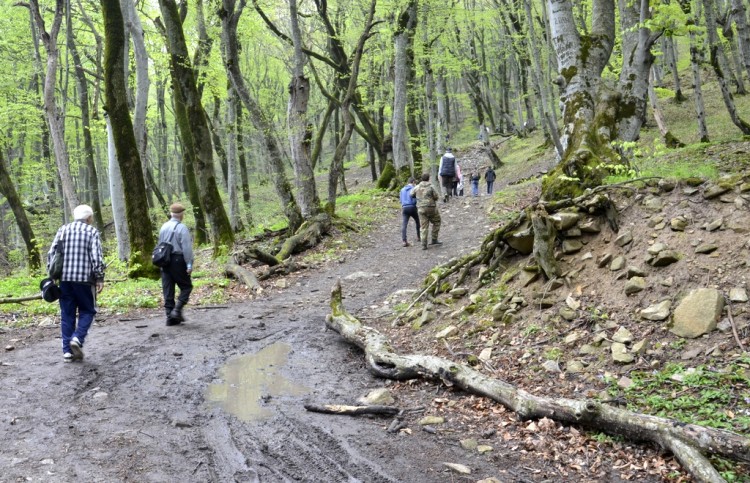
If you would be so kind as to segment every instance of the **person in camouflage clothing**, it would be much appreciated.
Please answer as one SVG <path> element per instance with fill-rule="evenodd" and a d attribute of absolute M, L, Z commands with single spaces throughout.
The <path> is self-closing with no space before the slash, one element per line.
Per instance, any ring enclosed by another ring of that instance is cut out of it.
<path fill-rule="evenodd" d="M 432 223 L 432 230 L 431 245 L 441 245 L 438 239 L 441 223 L 441 218 L 437 206 L 437 202 L 441 197 L 430 182 L 430 176 L 428 172 L 422 175 L 422 181 L 414 188 L 410 191 L 410 196 L 416 198 L 421 231 L 421 241 L 423 250 L 427 249 L 429 226 Z"/>

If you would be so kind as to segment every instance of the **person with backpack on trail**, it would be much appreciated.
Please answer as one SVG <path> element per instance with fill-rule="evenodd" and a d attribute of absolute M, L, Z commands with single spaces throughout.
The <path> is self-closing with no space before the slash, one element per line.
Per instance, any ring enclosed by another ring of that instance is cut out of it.
<path fill-rule="evenodd" d="M 442 157 L 440 163 L 438 173 L 441 179 L 441 185 L 444 193 L 443 200 L 446 203 L 451 196 L 453 191 L 454 184 L 453 184 L 457 174 L 457 162 L 450 148 L 447 148 L 445 153 Z"/>
<path fill-rule="evenodd" d="M 440 245 L 443 243 L 439 241 L 439 233 L 441 225 L 441 217 L 437 206 L 437 202 L 440 198 L 438 193 L 430 181 L 430 173 L 424 173 L 419 184 L 410 192 L 410 196 L 417 199 L 417 207 L 420 220 L 422 250 L 427 250 L 429 229 L 429 225 L 432 224 L 431 240 L 430 245 Z"/>
<path fill-rule="evenodd" d="M 193 243 L 188 228 L 181 223 L 184 216 L 185 208 L 181 203 L 175 203 L 170 206 L 171 218 L 161 226 L 158 243 L 167 242 L 173 246 L 170 262 L 167 266 L 161 268 L 161 277 L 167 326 L 173 326 L 181 324 L 185 320 L 182 313 L 183 307 L 187 304 L 193 287 L 191 277 L 193 265 Z M 181 289 L 176 304 L 175 302 L 175 284 Z"/>
<path fill-rule="evenodd" d="M 496 181 L 496 176 L 495 172 L 492 167 L 490 165 L 485 173 L 485 179 L 487 186 L 487 195 L 491 195 L 493 191 L 493 186 L 495 179 Z"/>
<path fill-rule="evenodd" d="M 407 230 L 409 219 L 412 218 L 415 220 L 417 242 L 421 241 L 420 232 L 420 222 L 417 207 L 417 200 L 411 196 L 411 192 L 415 186 L 416 182 L 413 177 L 409 179 L 408 184 L 401 189 L 400 194 L 400 200 L 402 207 L 402 230 L 401 230 L 403 246 L 406 247 L 410 246 L 407 240 Z"/>

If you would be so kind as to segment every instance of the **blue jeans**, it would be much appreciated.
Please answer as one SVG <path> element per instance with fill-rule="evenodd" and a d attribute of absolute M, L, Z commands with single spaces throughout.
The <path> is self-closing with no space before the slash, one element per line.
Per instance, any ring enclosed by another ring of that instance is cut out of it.
<path fill-rule="evenodd" d="M 87 283 L 69 282 L 62 281 L 60 284 L 61 295 L 59 300 L 61 311 L 61 325 L 62 345 L 63 353 L 70 352 L 70 341 L 74 336 L 78 338 L 81 344 L 83 345 L 89 329 L 93 322 L 96 313 L 95 286 Z"/>
<path fill-rule="evenodd" d="M 472 195 L 474 196 L 478 196 L 479 192 L 479 184 L 478 180 L 476 181 L 471 180 L 472 191 Z"/>
<path fill-rule="evenodd" d="M 417 241 L 420 241 L 420 223 L 418 215 L 418 211 L 416 205 L 409 205 L 407 206 L 402 206 L 402 241 L 407 243 L 407 229 L 409 218 L 414 218 L 416 225 Z"/>

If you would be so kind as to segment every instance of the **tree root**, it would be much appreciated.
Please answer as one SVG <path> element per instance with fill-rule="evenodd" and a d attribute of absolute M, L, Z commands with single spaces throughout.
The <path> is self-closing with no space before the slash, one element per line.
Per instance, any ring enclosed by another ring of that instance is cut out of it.
<path fill-rule="evenodd" d="M 699 482 L 720 482 L 725 481 L 707 458 L 714 455 L 750 464 L 750 438 L 729 431 L 689 424 L 666 418 L 652 416 L 605 405 L 595 400 L 579 400 L 564 398 L 551 398 L 536 396 L 499 379 L 492 378 L 468 366 L 439 357 L 423 355 L 401 355 L 396 353 L 385 336 L 373 328 L 364 325 L 343 307 L 340 282 L 336 282 L 331 295 L 331 311 L 326 320 L 326 326 L 340 334 L 346 341 L 362 349 L 370 371 L 378 377 L 403 380 L 423 377 L 436 380 L 443 380 L 465 391 L 486 397 L 517 413 L 522 420 L 548 418 L 567 424 L 575 424 L 624 437 L 638 442 L 651 441 L 672 452 L 682 465 Z"/>
<path fill-rule="evenodd" d="M 250 289 L 256 291 L 256 292 L 261 290 L 261 288 L 257 278 L 252 272 L 237 264 L 231 262 L 226 264 L 225 268 L 225 272 L 228 276 L 232 276 L 239 280 Z"/>

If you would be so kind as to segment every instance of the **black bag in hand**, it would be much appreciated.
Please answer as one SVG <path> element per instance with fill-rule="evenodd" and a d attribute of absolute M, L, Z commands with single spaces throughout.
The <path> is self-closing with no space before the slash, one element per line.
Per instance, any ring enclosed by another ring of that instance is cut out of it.
<path fill-rule="evenodd" d="M 55 280 L 60 280 L 62 275 L 64 262 L 64 243 L 65 231 L 58 242 L 56 246 L 50 262 L 49 267 L 48 274 L 50 279 Z"/>
<path fill-rule="evenodd" d="M 174 236 L 175 230 L 173 230 L 170 236 L 168 241 L 159 243 L 154 249 L 152 253 L 152 264 L 158 267 L 164 268 L 170 264 L 173 249 L 173 245 L 171 243 Z"/>

